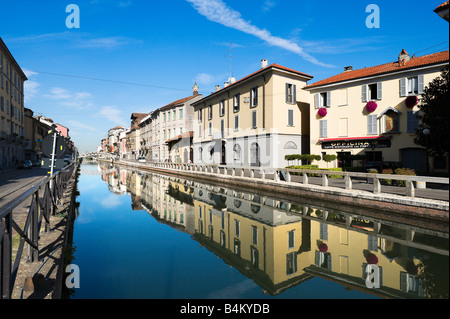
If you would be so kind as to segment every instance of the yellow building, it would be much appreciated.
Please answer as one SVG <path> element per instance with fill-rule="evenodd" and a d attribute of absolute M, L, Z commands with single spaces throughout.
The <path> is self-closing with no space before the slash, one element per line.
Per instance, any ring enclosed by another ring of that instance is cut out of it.
<path fill-rule="evenodd" d="M 25 135 L 24 112 L 24 82 L 27 81 L 27 77 L 1 38 L 0 39 L 0 169 L 9 167 L 13 165 L 18 161 L 23 160 L 25 155 Z"/>
<path fill-rule="evenodd" d="M 416 116 L 421 95 L 429 82 L 440 76 L 442 68 L 449 63 L 449 51 L 439 52 L 419 57 L 411 56 L 403 49 L 398 57 L 394 62 L 357 70 L 347 67 L 343 73 L 309 85 L 304 89 L 311 93 L 311 112 L 310 116 L 311 134 L 311 154 L 323 155 L 327 154 L 338 155 L 338 160 L 334 162 L 334 167 L 351 166 L 348 155 L 363 155 L 365 163 L 400 162 L 402 166 L 422 171 L 426 171 L 426 150 L 414 143 L 415 131 L 418 125 Z M 437 170 L 448 170 L 446 158 L 436 158 L 429 163 Z M 322 168 L 327 165 L 324 161 L 317 161 Z"/>
<path fill-rule="evenodd" d="M 284 158 L 286 154 L 299 153 L 310 144 L 307 139 L 309 128 L 309 99 L 308 92 L 302 90 L 313 76 L 275 64 L 268 65 L 266 60 L 262 60 L 261 69 L 237 81 L 231 78 L 225 84 L 223 88 L 216 86 L 216 91 L 193 104 L 195 112 L 193 129 L 194 159 L 194 164 L 221 164 L 230 167 L 251 166 L 272 167 L 285 166 L 286 162 Z"/>

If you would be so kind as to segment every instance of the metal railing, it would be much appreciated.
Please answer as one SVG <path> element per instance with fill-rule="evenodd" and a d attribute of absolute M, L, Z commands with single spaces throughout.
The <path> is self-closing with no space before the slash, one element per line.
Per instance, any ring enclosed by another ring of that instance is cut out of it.
<path fill-rule="evenodd" d="M 353 182 L 356 180 L 364 180 L 373 185 L 371 192 L 377 195 L 382 194 L 382 186 L 384 181 L 395 181 L 399 184 L 404 184 L 404 195 L 412 199 L 415 198 L 416 188 L 419 185 L 426 185 L 426 183 L 449 185 L 449 178 L 421 176 L 370 173 L 350 172 L 321 170 L 283 168 L 245 167 L 229 167 L 224 165 L 191 164 L 179 163 L 132 162 L 123 161 L 129 165 L 153 168 L 167 169 L 194 172 L 200 172 L 224 177 L 227 176 L 251 179 L 256 181 L 261 180 L 269 180 L 280 183 L 287 183 L 310 185 L 310 177 L 314 176 L 321 178 L 321 183 L 317 186 L 329 187 L 329 182 L 330 176 L 334 177 L 338 176 L 345 182 L 338 184 L 334 183 L 333 187 L 339 187 L 348 191 L 353 190 Z M 295 175 L 300 176 L 294 179 Z"/>
<path fill-rule="evenodd" d="M 39 233 L 43 225 L 45 233 L 50 230 L 50 219 L 52 215 L 56 215 L 58 202 L 62 197 L 68 181 L 71 177 L 74 171 L 76 164 L 72 163 L 37 185 L 6 205 L 0 212 L 0 281 L 1 299 L 10 299 L 24 250 L 25 243 L 28 244 L 27 253 L 27 262 L 34 262 L 39 260 Z M 31 200 L 30 206 L 28 210 L 25 224 L 21 227 L 13 218 L 14 210 L 19 208 L 23 204 L 29 203 L 28 200 Z M 13 230 L 21 237 L 15 255 L 13 256 Z"/>

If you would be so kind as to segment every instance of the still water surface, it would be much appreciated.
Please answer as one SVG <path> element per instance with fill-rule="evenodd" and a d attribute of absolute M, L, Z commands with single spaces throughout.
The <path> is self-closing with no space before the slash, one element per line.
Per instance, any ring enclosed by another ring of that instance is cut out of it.
<path fill-rule="evenodd" d="M 409 232 L 410 227 L 340 212 L 329 207 L 282 201 L 270 197 L 147 172 L 128 170 L 124 168 L 83 164 L 78 186 L 79 214 L 75 222 L 73 241 L 74 250 L 72 263 L 78 265 L 80 270 L 80 288 L 72 290 L 71 299 L 111 298 L 182 299 L 246 298 L 251 299 L 278 298 L 300 299 L 315 298 L 448 298 L 448 233 L 415 228 L 415 233 Z M 365 270 L 369 264 L 375 264 L 379 269 L 380 288 L 366 288 Z"/>

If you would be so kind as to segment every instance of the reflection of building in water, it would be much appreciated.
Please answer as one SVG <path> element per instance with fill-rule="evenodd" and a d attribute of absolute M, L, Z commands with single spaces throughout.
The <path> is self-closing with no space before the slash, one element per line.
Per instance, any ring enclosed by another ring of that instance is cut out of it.
<path fill-rule="evenodd" d="M 337 212 L 330 208 L 290 203 L 255 194 L 251 194 L 162 175 L 127 171 L 127 186 L 133 200 L 133 207 L 146 210 L 159 221 L 179 230 L 192 234 L 194 239 L 259 285 L 265 292 L 276 295 L 313 277 L 319 277 L 342 284 L 348 289 L 356 289 L 382 297 L 392 298 L 441 297 L 448 298 L 448 273 L 438 273 L 437 269 L 448 268 L 448 233 L 433 232 L 392 222 L 357 216 L 346 212 Z M 371 289 L 366 286 L 366 270 L 371 263 L 378 267 L 380 287 Z M 436 235 L 430 238 L 427 233 Z"/>
<path fill-rule="evenodd" d="M 425 297 L 424 265 L 421 259 L 427 253 L 404 245 L 415 236 L 412 232 L 396 229 L 390 225 L 356 217 L 292 204 L 257 195 L 238 192 L 222 188 L 196 184 L 194 198 L 196 239 L 245 275 L 251 278 L 266 291 L 271 294 L 278 294 L 289 288 L 315 276 L 338 282 L 350 289 L 356 289 L 384 297 Z M 367 269 L 370 264 L 378 265 L 380 289 L 371 289 L 366 286 Z M 434 263 L 441 258 L 448 263 L 448 256 L 433 255 Z"/>

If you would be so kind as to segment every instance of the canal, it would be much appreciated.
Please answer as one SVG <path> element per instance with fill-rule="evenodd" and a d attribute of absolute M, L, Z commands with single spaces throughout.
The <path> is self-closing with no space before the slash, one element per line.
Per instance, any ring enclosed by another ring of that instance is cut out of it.
<path fill-rule="evenodd" d="M 427 228 L 366 216 L 351 208 L 323 206 L 319 203 L 281 200 L 266 194 L 258 194 L 165 175 L 97 164 L 82 164 L 78 187 L 78 215 L 74 226 L 72 263 L 80 268 L 80 288 L 74 288 L 70 293 L 70 299 L 108 299 L 112 298 L 179 299 L 285 299 L 334 298 L 338 299 L 369 298 L 448 298 L 449 266 L 448 231 Z M 367 282 L 368 270 L 374 281 Z"/>

